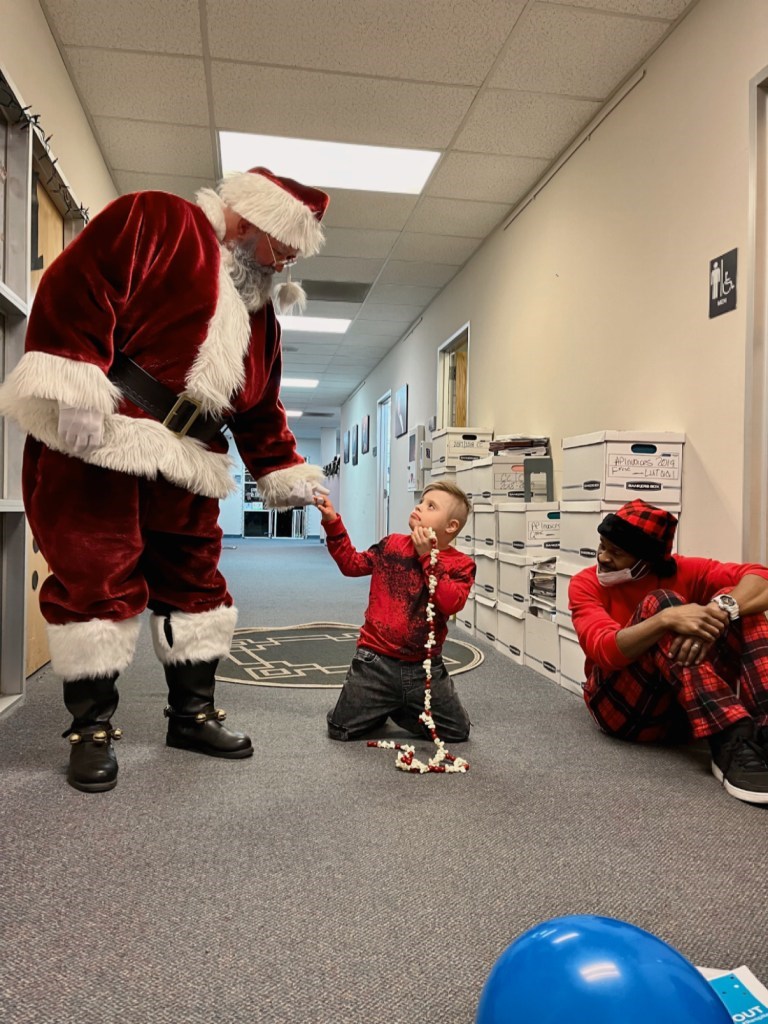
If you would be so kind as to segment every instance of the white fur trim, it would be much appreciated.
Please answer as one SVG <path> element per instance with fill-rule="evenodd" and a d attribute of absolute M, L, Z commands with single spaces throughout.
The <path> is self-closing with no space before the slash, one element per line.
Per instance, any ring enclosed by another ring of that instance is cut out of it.
<path fill-rule="evenodd" d="M 208 187 L 197 191 L 195 198 L 196 203 L 202 210 L 214 229 L 220 242 L 223 242 L 226 231 L 226 225 L 224 213 L 224 205 L 216 192 Z"/>
<path fill-rule="evenodd" d="M 96 410 L 106 414 L 114 411 L 120 400 L 120 392 L 99 367 L 91 363 L 65 358 L 45 352 L 31 351 L 24 354 L 0 389 L 0 414 L 13 415 L 9 410 L 15 403 L 15 399 L 32 397 L 56 400 L 65 405 Z"/>
<path fill-rule="evenodd" d="M 262 175 L 245 172 L 238 172 L 227 176 L 219 185 L 218 192 L 224 203 L 253 225 L 264 231 L 279 241 L 296 249 L 304 256 L 311 256 L 319 251 L 325 240 L 322 226 L 308 207 L 281 187 Z"/>
<path fill-rule="evenodd" d="M 174 645 L 169 645 L 164 628 L 165 616 L 152 614 L 150 621 L 154 650 L 162 664 L 177 664 L 184 661 L 203 662 L 224 658 L 229 654 L 232 638 L 237 621 L 237 608 L 222 606 L 207 612 L 191 613 L 176 611 L 170 613 L 170 625 Z"/>
<path fill-rule="evenodd" d="M 154 479 L 160 474 L 173 483 L 197 494 L 222 499 L 237 488 L 230 474 L 232 463 L 228 455 L 211 452 L 201 441 L 187 437 L 178 437 L 157 421 L 114 414 L 104 418 L 104 445 L 78 457 L 91 464 L 106 469 Z M 23 429 L 52 449 L 67 454 L 73 454 L 62 442 L 58 433 L 58 403 L 47 399 L 33 398 L 17 398 L 12 402 L 5 401 L 2 411 L 17 421 Z"/>
<path fill-rule="evenodd" d="M 137 616 L 128 620 L 114 621 L 95 618 L 87 621 L 57 625 L 47 624 L 47 632 L 52 666 L 55 672 L 66 681 L 84 678 L 93 678 L 121 672 L 130 664 L 134 654 L 140 627 L 140 618 Z"/>
<path fill-rule="evenodd" d="M 299 283 L 291 281 L 287 281 L 279 285 L 275 291 L 274 296 L 275 305 L 282 314 L 286 314 L 294 307 L 298 307 L 298 312 L 303 312 L 306 307 L 307 301 L 307 297 L 305 292 Z"/>
<path fill-rule="evenodd" d="M 232 397 L 245 383 L 244 361 L 250 344 L 251 328 L 249 314 L 234 285 L 227 269 L 226 250 L 222 249 L 222 258 L 219 265 L 218 280 L 219 289 L 216 309 L 209 326 L 207 336 L 200 348 L 186 378 L 186 391 L 199 402 L 206 413 L 220 414 L 229 410 Z"/>
<path fill-rule="evenodd" d="M 313 483 L 321 483 L 326 477 L 321 467 L 305 463 L 274 471 L 261 477 L 257 481 L 258 490 L 265 504 L 269 506 L 278 505 L 289 497 L 295 483 L 306 481 Z"/>

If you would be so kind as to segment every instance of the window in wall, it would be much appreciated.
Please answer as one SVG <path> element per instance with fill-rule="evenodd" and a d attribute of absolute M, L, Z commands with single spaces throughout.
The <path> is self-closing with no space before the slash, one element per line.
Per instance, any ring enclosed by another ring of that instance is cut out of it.
<path fill-rule="evenodd" d="M 469 326 L 467 325 L 440 347 L 438 354 L 438 422 L 441 428 L 468 426 L 468 370 Z"/>

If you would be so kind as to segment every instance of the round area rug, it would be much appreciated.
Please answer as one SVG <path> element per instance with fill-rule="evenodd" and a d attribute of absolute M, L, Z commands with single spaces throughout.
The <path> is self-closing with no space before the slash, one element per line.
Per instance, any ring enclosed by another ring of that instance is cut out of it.
<path fill-rule="evenodd" d="M 355 650 L 360 627 L 352 624 L 316 622 L 283 627 L 240 628 L 235 630 L 229 656 L 220 662 L 216 677 L 218 681 L 270 687 L 299 688 L 341 688 Z M 469 643 L 449 637 L 444 644 L 442 656 L 450 675 L 465 673 L 484 661 L 484 653 Z"/>

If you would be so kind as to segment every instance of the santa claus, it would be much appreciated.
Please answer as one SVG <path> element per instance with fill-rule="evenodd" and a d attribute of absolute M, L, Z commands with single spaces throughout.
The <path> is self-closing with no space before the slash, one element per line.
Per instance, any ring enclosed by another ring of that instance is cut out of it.
<path fill-rule="evenodd" d="M 64 703 L 71 714 L 68 782 L 80 791 L 104 791 L 116 786 L 118 767 L 112 742 L 121 735 L 111 722 L 118 703 L 116 680 L 134 657 L 141 613 L 149 606 L 154 648 L 164 668 L 169 690 L 167 744 L 217 757 L 242 759 L 254 753 L 249 736 L 226 729 L 214 699 L 216 667 L 229 650 L 237 613 L 218 567 L 222 534 L 218 522 L 218 500 L 234 489 L 223 426 L 228 428 L 268 507 L 290 507 L 309 503 L 322 488 L 323 471 L 302 461 L 280 400 L 281 364 L 280 330 L 272 303 L 273 274 L 322 246 L 327 194 L 259 167 L 226 177 L 216 190 L 202 189 L 195 205 L 167 193 L 146 192 L 122 196 L 98 214 L 43 275 L 30 316 L 24 356 L 0 390 L 0 409 L 28 432 L 23 465 L 23 496 L 31 529 L 52 571 L 39 592 L 54 669 L 63 679 Z M 300 287 L 289 282 L 275 291 L 280 311 L 304 298 Z"/>

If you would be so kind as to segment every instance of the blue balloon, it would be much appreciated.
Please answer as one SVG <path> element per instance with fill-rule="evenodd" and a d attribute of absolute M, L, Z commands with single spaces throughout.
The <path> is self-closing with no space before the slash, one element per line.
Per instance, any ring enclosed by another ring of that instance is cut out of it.
<path fill-rule="evenodd" d="M 526 931 L 501 954 L 491 971 L 480 998 L 475 1024 L 674 1024 L 732 1024 L 732 1017 L 709 983 L 684 956 L 657 937 L 629 923 L 610 918 L 587 915 L 573 915 L 548 920 Z"/>

